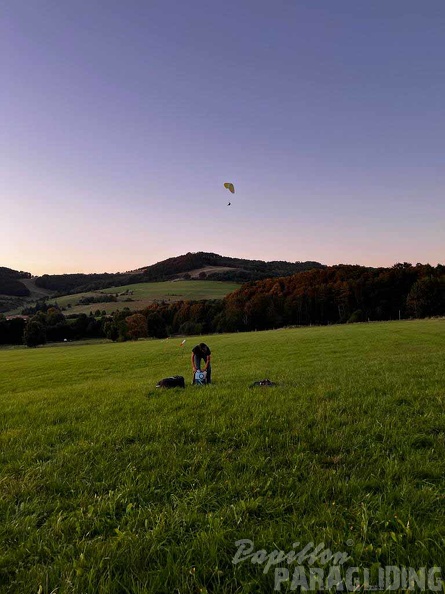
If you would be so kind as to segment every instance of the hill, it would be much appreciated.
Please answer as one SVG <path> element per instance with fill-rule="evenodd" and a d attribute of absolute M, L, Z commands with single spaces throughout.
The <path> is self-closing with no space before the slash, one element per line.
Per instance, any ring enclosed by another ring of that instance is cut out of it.
<path fill-rule="evenodd" d="M 159 280 L 163 278 L 190 273 L 199 269 L 204 269 L 208 267 L 212 269 L 208 274 L 208 279 L 217 278 L 221 280 L 229 280 L 237 282 L 243 282 L 281 276 L 287 276 L 298 272 L 315 268 L 323 268 L 324 266 L 317 262 L 298 262 L 275 261 L 267 262 L 259 260 L 253 260 L 227 257 L 212 253 L 199 252 L 195 253 L 188 253 L 184 255 L 168 259 L 148 267 L 141 269 L 143 275 L 149 280 Z"/>
<path fill-rule="evenodd" d="M 29 272 L 18 271 L 4 267 L 0 267 L 0 295 L 15 296 L 23 297 L 29 295 L 29 290 L 20 279 L 28 279 L 32 276 Z"/>
<path fill-rule="evenodd" d="M 30 291 L 26 284 L 32 275 L 28 272 L 14 270 L 6 267 L 0 267 L 0 313 L 19 307 L 22 304 L 24 299 L 30 296 Z"/>
<path fill-rule="evenodd" d="M 62 294 L 84 292 L 137 283 L 156 282 L 198 276 L 200 271 L 203 277 L 209 280 L 221 280 L 241 283 L 243 282 L 281 276 L 287 276 L 301 271 L 325 267 L 317 262 L 296 262 L 292 263 L 283 261 L 263 262 L 265 261 L 232 258 L 204 252 L 196 252 L 174 257 L 140 269 L 124 273 L 82 274 L 44 275 L 36 279 L 36 286 L 45 289 Z"/>

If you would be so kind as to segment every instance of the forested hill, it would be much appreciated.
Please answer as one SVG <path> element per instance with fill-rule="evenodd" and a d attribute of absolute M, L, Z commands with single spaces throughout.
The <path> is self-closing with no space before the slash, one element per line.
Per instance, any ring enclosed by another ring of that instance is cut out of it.
<path fill-rule="evenodd" d="M 291 325 L 322 324 L 376 320 L 386 320 L 409 317 L 445 316 L 445 266 L 415 265 L 399 263 L 390 268 L 368 268 L 360 266 L 338 265 L 319 270 L 313 270 L 285 278 L 272 279 L 246 284 L 225 298 L 224 307 L 224 328 L 240 330 L 263 329 Z"/>
<path fill-rule="evenodd" d="M 287 262 L 281 261 L 269 262 L 225 257 L 217 254 L 202 252 L 196 252 L 174 257 L 131 272 L 112 274 L 82 274 L 44 275 L 35 280 L 35 285 L 59 293 L 67 293 L 87 291 L 142 282 L 153 282 L 171 280 L 177 278 L 187 278 L 191 272 L 199 270 L 209 270 L 203 273 L 208 280 L 220 280 L 236 282 L 244 282 L 291 275 L 301 271 L 325 267 L 317 262 Z"/>
<path fill-rule="evenodd" d="M 280 276 L 287 276 L 305 270 L 325 267 L 317 262 L 299 262 L 275 261 L 267 262 L 259 260 L 253 260 L 228 257 L 213 253 L 201 252 L 195 252 L 168 259 L 143 269 L 144 280 L 162 280 L 203 268 L 224 268 L 224 271 L 213 271 L 206 275 L 208 279 L 238 281 L 242 282 Z"/>
<path fill-rule="evenodd" d="M 30 292 L 26 286 L 19 279 L 27 279 L 31 277 L 30 272 L 18 271 L 5 267 L 0 267 L 0 295 L 17 296 L 23 297 L 24 296 L 28 296 Z"/>

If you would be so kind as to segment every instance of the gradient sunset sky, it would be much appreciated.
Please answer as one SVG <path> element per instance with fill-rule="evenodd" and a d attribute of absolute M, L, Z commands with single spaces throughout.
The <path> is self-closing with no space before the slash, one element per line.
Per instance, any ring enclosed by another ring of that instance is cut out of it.
<path fill-rule="evenodd" d="M 269 260 L 316 260 L 326 264 L 349 263 L 386 267 L 402 261 L 437 264 L 445 259 L 445 0 L 187 0 L 6 0 L 2 9 L 1 42 L 1 207 L 0 266 L 41 273 L 126 271 L 191 251 L 210 251 L 230 256 Z M 222 185 L 229 180 L 236 185 L 234 197 Z"/>

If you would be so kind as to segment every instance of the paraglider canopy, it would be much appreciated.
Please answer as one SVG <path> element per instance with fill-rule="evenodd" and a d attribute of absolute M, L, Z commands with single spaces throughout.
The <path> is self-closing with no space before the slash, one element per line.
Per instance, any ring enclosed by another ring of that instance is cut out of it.
<path fill-rule="evenodd" d="M 233 183 L 226 182 L 225 184 L 224 182 L 224 187 L 230 191 L 233 195 L 235 193 L 235 189 Z"/>

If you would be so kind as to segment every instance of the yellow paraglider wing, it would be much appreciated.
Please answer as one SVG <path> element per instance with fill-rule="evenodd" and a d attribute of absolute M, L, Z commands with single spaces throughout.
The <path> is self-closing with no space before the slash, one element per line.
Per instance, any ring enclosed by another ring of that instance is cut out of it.
<path fill-rule="evenodd" d="M 229 190 L 233 194 L 235 193 L 235 189 L 233 184 L 231 183 L 226 182 L 225 184 L 224 182 L 224 187 Z"/>

